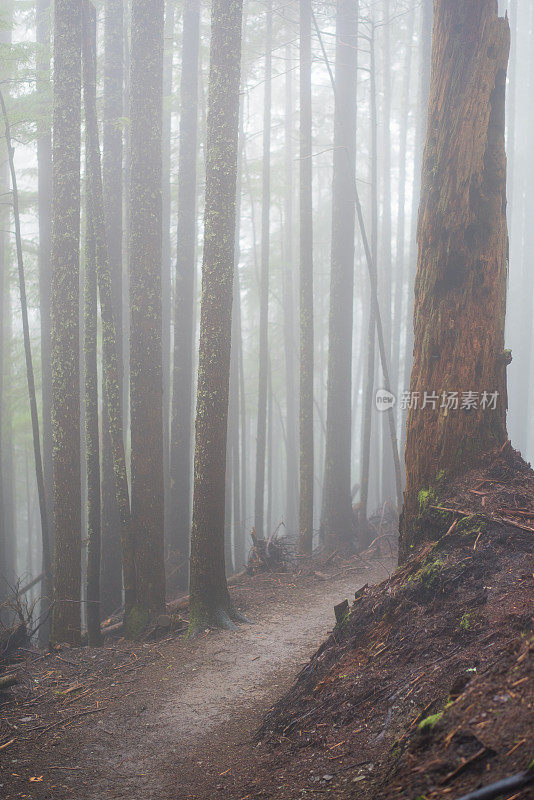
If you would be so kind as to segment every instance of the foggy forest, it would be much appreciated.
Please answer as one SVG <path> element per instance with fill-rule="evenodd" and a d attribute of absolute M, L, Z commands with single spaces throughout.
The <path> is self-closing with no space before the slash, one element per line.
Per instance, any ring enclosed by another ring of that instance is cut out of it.
<path fill-rule="evenodd" d="M 322 797 L 365 800 L 530 800 L 534 794 L 534 412 L 534 1 L 520 0 L 0 0 L 0 799 L 69 800 L 292 800 Z"/>

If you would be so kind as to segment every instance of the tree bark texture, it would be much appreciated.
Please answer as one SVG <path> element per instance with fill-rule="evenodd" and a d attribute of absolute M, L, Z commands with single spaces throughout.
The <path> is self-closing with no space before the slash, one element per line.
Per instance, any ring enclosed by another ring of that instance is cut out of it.
<path fill-rule="evenodd" d="M 87 531 L 88 541 L 87 564 L 87 608 L 86 615 L 89 646 L 98 646 L 101 640 L 100 621 L 100 581 L 101 533 L 100 454 L 97 348 L 97 324 L 98 314 L 97 291 L 97 272 L 94 213 L 89 190 L 86 194 L 86 228 L 84 302 L 85 407 L 86 472 L 87 488 Z M 83 72 L 84 96 L 90 99 L 96 109 L 96 16 L 94 6 L 86 1 L 83 7 Z M 90 169 L 90 126 L 86 124 L 86 179 Z"/>
<path fill-rule="evenodd" d="M 121 398 L 123 393 L 124 372 L 122 339 L 123 267 L 122 240 L 123 236 L 123 194 L 122 187 L 123 165 L 123 130 L 121 118 L 123 114 L 124 46 L 123 28 L 124 24 L 123 0 L 106 0 L 104 28 L 104 112 L 102 150 L 102 175 L 107 247 L 109 258 L 114 322 L 118 335 L 116 339 L 118 362 L 120 392 Z M 104 392 L 102 408 L 102 602 L 102 615 L 108 616 L 120 607 L 122 602 L 122 580 L 120 530 L 120 514 L 116 498 L 112 445 L 109 433 L 109 413 L 107 399 Z"/>
<path fill-rule="evenodd" d="M 237 168 L 242 15 L 242 0 L 212 0 L 211 52 L 208 119 L 207 123 L 205 231 L 203 263 L 195 450 L 195 476 L 190 571 L 190 624 L 192 631 L 212 623 L 231 626 L 236 617 L 229 595 L 224 566 L 225 475 L 231 341 L 232 298 L 234 274 L 236 175 Z"/>
<path fill-rule="evenodd" d="M 178 551 L 183 560 L 187 562 L 190 547 L 191 507 L 193 372 L 193 353 L 194 331 L 193 313 L 196 258 L 197 151 L 198 113 L 198 85 L 200 14 L 199 0 L 185 0 L 183 16 L 182 62 L 178 186 L 178 212 L 177 253 L 174 316 L 173 388 L 170 453 L 170 466 L 169 533 L 171 546 Z M 181 585 L 187 585 L 187 567 L 178 576 Z"/>
<path fill-rule="evenodd" d="M 497 0 L 474 0 L 468 4 L 457 0 L 436 0 L 434 8 L 432 67 L 426 147 L 424 152 L 418 236 L 418 267 L 415 286 L 414 357 L 410 391 L 418 394 L 418 406 L 410 408 L 407 425 L 406 464 L 407 479 L 401 533 L 401 556 L 405 557 L 423 535 L 416 521 L 420 512 L 421 492 L 434 488 L 443 477 L 453 475 L 472 466 L 490 449 L 506 441 L 506 354 L 504 350 L 504 332 L 508 247 L 506 215 L 506 161 L 504 143 L 505 111 L 505 83 L 510 40 L 507 18 L 499 18 Z M 442 393 L 458 392 L 461 406 L 467 392 L 478 392 L 478 406 L 469 410 L 443 408 Z M 440 395 L 435 410 L 430 403 L 423 409 L 425 392 Z M 483 392 L 496 393 L 495 408 L 482 402 Z"/>
<path fill-rule="evenodd" d="M 299 425 L 300 446 L 299 464 L 299 553 L 310 554 L 313 547 L 314 458 L 313 401 L 314 362 L 313 255 L 312 157 L 312 108 L 311 75 L 312 58 L 311 47 L 311 31 L 312 13 L 311 0 L 300 0 L 300 220 L 299 224 L 300 242 L 300 268 L 299 287 L 300 309 L 299 313 L 300 341 L 300 369 L 299 374 L 300 388 Z"/>
<path fill-rule="evenodd" d="M 136 601 L 142 614 L 161 611 L 165 604 L 164 544 L 163 435 L 161 258 L 162 252 L 162 90 L 164 35 L 164 0 L 133 0 L 131 12 L 130 102 L 131 136 L 129 261 L 130 273 L 130 396 L 131 418 L 131 509 L 136 558 Z"/>
<path fill-rule="evenodd" d="M 56 641 L 78 642 L 80 637 L 81 561 L 80 373 L 79 362 L 79 250 L 80 228 L 80 153 L 82 4 L 68 0 L 56 0 L 54 10 L 53 158 L 52 239 L 52 293 L 51 304 L 52 378 L 53 401 L 52 412 L 53 442 L 55 548 L 54 599 L 52 638 Z"/>
<path fill-rule="evenodd" d="M 335 69 L 336 101 L 334 137 L 332 232 L 330 295 L 328 376 L 326 440 L 322 522 L 326 547 L 335 547 L 341 541 L 350 541 L 354 535 L 351 495 L 351 398 L 354 273 L 354 250 L 355 216 L 353 178 L 355 168 L 358 5 L 351 0 L 337 0 L 336 23 L 336 65 Z"/>
<path fill-rule="evenodd" d="M 258 402 L 256 452 L 255 501 L 254 525 L 257 536 L 261 539 L 264 534 L 265 476 L 267 437 L 268 362 L 269 356 L 268 329 L 269 299 L 270 241 L 270 203 L 271 199 L 270 180 L 271 138 L 272 56 L 272 0 L 267 0 L 266 40 L 264 83 L 262 208 L 260 281 L 259 296 L 259 338 L 258 359 L 259 365 L 258 388 Z"/>

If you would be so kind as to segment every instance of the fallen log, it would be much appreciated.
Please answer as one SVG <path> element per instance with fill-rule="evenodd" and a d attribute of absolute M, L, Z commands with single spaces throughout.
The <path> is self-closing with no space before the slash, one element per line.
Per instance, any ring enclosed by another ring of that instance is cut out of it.
<path fill-rule="evenodd" d="M 3 691 L 19 683 L 18 677 L 13 674 L 9 674 L 11 675 L 0 676 L 0 691 Z"/>

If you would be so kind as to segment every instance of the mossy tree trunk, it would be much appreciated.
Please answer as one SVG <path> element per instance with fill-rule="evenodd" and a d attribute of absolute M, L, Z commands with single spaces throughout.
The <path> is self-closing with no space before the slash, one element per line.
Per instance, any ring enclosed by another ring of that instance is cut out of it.
<path fill-rule="evenodd" d="M 162 344 L 162 304 L 161 281 L 162 233 L 162 100 L 164 33 L 164 0 L 133 0 L 131 11 L 130 94 L 131 141 L 129 243 L 130 293 L 130 396 L 131 418 L 131 505 L 136 567 L 136 599 L 141 618 L 165 608 L 164 539 L 163 436 Z"/>
<path fill-rule="evenodd" d="M 207 130 L 206 197 L 204 227 L 204 243 L 195 450 L 195 475 L 190 570 L 190 628 L 192 632 L 211 624 L 230 627 L 241 618 L 232 605 L 226 581 L 224 559 L 225 479 L 231 341 L 232 300 L 234 269 L 236 178 L 238 147 L 240 69 L 241 52 L 242 0 L 212 0 L 211 54 Z"/>
<path fill-rule="evenodd" d="M 300 245 L 299 295 L 300 301 L 299 321 L 300 333 L 300 366 L 299 370 L 300 392 L 299 421 L 299 539 L 298 548 L 300 554 L 311 554 L 313 547 L 314 462 L 313 397 L 314 367 L 314 320 L 313 297 L 313 216 L 312 193 L 312 107 L 311 74 L 312 63 L 311 40 L 312 9 L 310 0 L 300 0 L 300 175 L 299 179 L 300 207 L 300 219 L 299 223 Z"/>
<path fill-rule="evenodd" d="M 80 229 L 80 146 L 82 13 L 81 4 L 75 0 L 56 0 L 54 8 L 53 160 L 52 239 L 52 285 L 51 318 L 53 406 L 52 411 L 53 441 L 55 546 L 53 640 L 76 643 L 80 640 L 81 554 L 80 378 L 79 359 L 79 251 Z"/>
<path fill-rule="evenodd" d="M 322 519 L 325 543 L 329 549 L 354 539 L 354 530 L 351 499 L 351 397 L 355 217 L 353 178 L 355 167 L 356 127 L 356 100 L 358 5 L 352 0 L 337 0 L 336 17 L 335 113 L 332 200 L 332 232 L 329 331 L 326 443 Z"/>
<path fill-rule="evenodd" d="M 43 465 L 51 549 L 53 546 L 53 453 L 52 430 L 52 390 L 50 314 L 51 292 L 51 217 L 52 195 L 52 142 L 48 119 L 40 132 L 37 142 L 39 249 L 38 254 L 40 326 L 41 340 L 41 379 L 43 458 Z M 50 89 L 50 33 L 51 11 L 50 0 L 38 0 L 36 7 L 36 38 L 39 48 L 36 64 L 36 87 L 43 109 L 50 109 L 47 102 Z M 41 616 L 47 612 L 52 596 L 51 575 L 49 575 L 49 587 L 43 584 L 41 588 Z M 44 646 L 48 643 L 50 632 L 50 618 L 39 628 L 39 643 Z"/>
<path fill-rule="evenodd" d="M 98 315 L 97 292 L 97 272 L 94 213 L 89 190 L 86 194 L 86 207 L 84 313 L 85 405 L 86 470 L 87 490 L 87 528 L 88 542 L 87 565 L 87 628 L 90 646 L 98 646 L 101 641 L 100 616 L 101 509 L 100 478 L 100 450 L 97 351 L 97 321 Z M 96 108 L 96 13 L 92 3 L 83 2 L 83 71 L 84 97 L 90 100 L 91 106 Z M 91 165 L 90 125 L 86 124 L 86 185 Z"/>
<path fill-rule="evenodd" d="M 191 521 L 191 489 L 193 378 L 194 323 L 193 319 L 196 254 L 197 159 L 200 10 L 199 0 L 185 0 L 183 15 L 182 60 L 178 179 L 178 222 L 177 239 L 178 243 L 175 286 L 174 322 L 173 383 L 170 452 L 169 538 L 171 547 L 177 550 L 186 565 L 189 554 Z M 178 581 L 181 586 L 187 585 L 187 565 L 178 574 Z"/>
<path fill-rule="evenodd" d="M 123 164 L 123 128 L 121 119 L 123 115 L 124 49 L 123 29 L 124 23 L 123 0 L 106 0 L 104 28 L 104 93 L 102 155 L 102 173 L 107 247 L 111 277 L 113 313 L 117 334 L 116 341 L 121 398 L 123 393 L 123 350 L 122 343 L 123 261 L 122 241 L 123 231 L 123 195 L 122 186 Z M 109 416 L 107 399 L 104 392 L 102 407 L 102 583 L 101 593 L 102 614 L 106 617 L 119 608 L 122 601 L 122 578 L 120 532 L 121 528 L 120 513 L 116 498 L 113 459 L 113 449 L 109 432 Z"/>
<path fill-rule="evenodd" d="M 419 254 L 415 290 L 414 334 L 414 362 L 409 390 L 418 394 L 418 406 L 410 408 L 407 425 L 405 502 L 401 524 L 401 558 L 425 535 L 419 523 L 419 493 L 435 487 L 438 481 L 470 467 L 492 448 L 506 442 L 506 354 L 504 350 L 504 332 L 508 247 L 506 216 L 506 161 L 504 145 L 506 74 L 510 39 L 507 19 L 499 18 L 497 0 L 478 0 L 469 3 L 436 0 L 434 8 L 432 67 L 427 137 L 423 163 L 418 239 Z M 441 396 L 458 391 L 460 409 L 446 408 Z M 477 408 L 461 409 L 469 392 L 477 393 Z M 425 392 L 439 395 L 434 409 L 433 403 L 424 404 Z"/>

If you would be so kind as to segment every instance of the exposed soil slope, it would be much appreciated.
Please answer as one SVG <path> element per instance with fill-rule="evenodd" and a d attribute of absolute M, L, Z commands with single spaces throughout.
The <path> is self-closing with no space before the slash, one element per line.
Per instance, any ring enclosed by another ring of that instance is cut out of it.
<path fill-rule="evenodd" d="M 225 798 L 283 798 L 287 800 L 308 796 L 427 800 L 458 797 L 477 786 L 489 784 L 527 768 L 534 755 L 534 476 L 509 445 L 505 453 L 495 453 L 489 464 L 468 474 L 446 489 L 421 494 L 422 521 L 443 535 L 436 544 L 427 545 L 387 582 L 358 596 L 349 614 L 302 671 L 294 688 L 278 703 L 262 725 L 254 778 L 233 777 L 224 787 Z M 534 787 L 513 794 L 522 800 L 534 797 Z"/>

